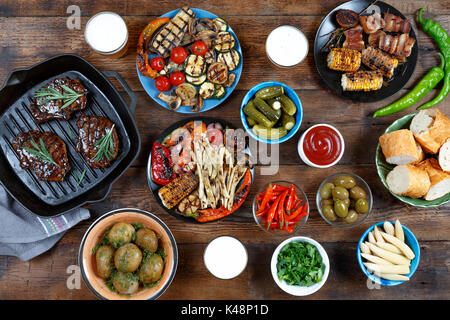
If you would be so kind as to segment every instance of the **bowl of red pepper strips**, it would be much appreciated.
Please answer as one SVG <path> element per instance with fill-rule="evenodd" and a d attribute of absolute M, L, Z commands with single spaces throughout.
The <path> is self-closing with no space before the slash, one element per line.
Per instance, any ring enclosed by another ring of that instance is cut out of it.
<path fill-rule="evenodd" d="M 255 197 L 253 203 L 253 216 L 258 226 L 262 229 L 272 234 L 283 236 L 291 235 L 300 229 L 307 221 L 309 213 L 309 205 L 307 197 L 303 190 L 293 183 L 286 181 L 274 181 L 266 185 Z"/>

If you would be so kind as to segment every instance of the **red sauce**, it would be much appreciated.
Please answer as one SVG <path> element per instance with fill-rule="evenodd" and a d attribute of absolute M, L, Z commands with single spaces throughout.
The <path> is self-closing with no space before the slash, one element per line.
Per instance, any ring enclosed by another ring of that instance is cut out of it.
<path fill-rule="evenodd" d="M 341 153 L 343 148 L 341 139 L 338 133 L 333 129 L 327 126 L 320 125 L 320 126 L 315 127 L 308 131 L 304 138 L 303 145 L 303 150 L 307 158 L 314 164 L 322 166 L 329 165 L 338 159 Z"/>

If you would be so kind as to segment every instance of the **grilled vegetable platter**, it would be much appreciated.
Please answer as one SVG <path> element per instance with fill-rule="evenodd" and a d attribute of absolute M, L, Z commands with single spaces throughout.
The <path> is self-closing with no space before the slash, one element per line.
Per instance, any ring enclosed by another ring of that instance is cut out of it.
<path fill-rule="evenodd" d="M 357 101 L 366 102 L 372 102 L 384 99 L 399 91 L 408 82 L 414 71 L 418 56 L 418 46 L 416 36 L 411 23 L 404 15 L 393 7 L 381 1 L 349 1 L 339 6 L 329 13 L 322 22 L 317 32 L 314 45 L 314 55 L 316 66 L 321 77 L 329 87 L 341 96 Z"/>
<path fill-rule="evenodd" d="M 202 223 L 218 220 L 235 212 L 247 198 L 253 179 L 254 170 L 249 149 L 246 144 L 244 130 L 236 129 L 231 125 L 223 121 L 212 118 L 201 117 L 179 121 L 164 131 L 161 135 L 153 144 L 151 153 L 149 157 L 147 170 L 149 187 L 158 203 L 171 215 L 190 221 L 196 221 Z"/>
<path fill-rule="evenodd" d="M 242 70 L 242 51 L 237 37 L 229 25 L 227 21 L 205 10 L 185 7 L 168 13 L 149 23 L 142 32 L 138 41 L 136 62 L 138 76 L 143 87 L 150 97 L 163 107 L 176 112 L 187 113 L 195 113 L 209 110 L 220 104 L 231 94 L 239 80 Z"/>

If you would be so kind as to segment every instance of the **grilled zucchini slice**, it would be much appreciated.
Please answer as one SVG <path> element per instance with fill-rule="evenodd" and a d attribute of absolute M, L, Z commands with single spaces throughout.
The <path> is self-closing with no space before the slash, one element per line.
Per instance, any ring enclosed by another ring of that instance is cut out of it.
<path fill-rule="evenodd" d="M 215 85 L 213 83 L 206 81 L 201 85 L 199 90 L 199 94 L 204 100 L 212 98 L 215 95 L 216 91 Z"/>
<path fill-rule="evenodd" d="M 219 32 L 216 39 L 214 41 L 214 48 L 219 52 L 225 52 L 229 51 L 234 48 L 235 44 L 235 40 L 232 34 L 228 32 Z"/>
<path fill-rule="evenodd" d="M 187 75 L 186 76 L 186 81 L 191 84 L 195 86 L 199 86 L 203 84 L 206 80 L 207 77 L 206 74 L 204 74 L 198 77 L 194 77 Z"/>
<path fill-rule="evenodd" d="M 225 96 L 226 92 L 226 88 L 225 90 L 224 86 L 220 85 L 215 85 L 215 94 L 214 98 L 217 99 L 221 99 Z"/>
<path fill-rule="evenodd" d="M 223 32 L 227 31 L 228 27 L 228 23 L 222 18 L 218 17 L 213 20 L 219 31 Z"/>
<path fill-rule="evenodd" d="M 205 71 L 206 65 L 206 61 L 204 57 L 193 54 L 192 54 L 187 57 L 185 64 L 185 73 L 190 76 L 193 77 L 200 77 Z"/>
<path fill-rule="evenodd" d="M 220 53 L 218 56 L 217 61 L 223 63 L 228 67 L 228 71 L 232 71 L 236 69 L 239 65 L 240 61 L 240 56 L 239 52 L 233 49 L 229 51 L 224 53 Z"/>

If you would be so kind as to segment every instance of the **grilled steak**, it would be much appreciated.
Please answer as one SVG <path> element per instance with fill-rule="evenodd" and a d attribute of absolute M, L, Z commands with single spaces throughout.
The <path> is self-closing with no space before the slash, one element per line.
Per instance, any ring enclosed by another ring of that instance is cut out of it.
<path fill-rule="evenodd" d="M 154 37 L 150 45 L 150 50 L 165 57 L 169 54 L 172 49 L 180 44 L 185 34 L 188 30 L 188 28 L 190 21 L 195 15 L 193 11 L 187 7 L 182 7 L 178 12 Z"/>
<path fill-rule="evenodd" d="M 42 123 L 54 119 L 62 119 L 66 120 L 70 119 L 72 113 L 76 111 L 85 109 L 87 103 L 87 99 L 86 97 L 87 91 L 78 79 L 58 78 L 50 82 L 40 89 L 35 92 L 35 97 L 30 106 L 34 118 L 37 123 Z M 65 94 L 69 98 L 63 99 L 50 99 L 50 96 L 36 96 L 39 92 L 47 88 L 53 89 L 61 94 Z M 73 95 L 67 95 L 67 94 L 71 94 L 61 86 L 66 86 L 78 94 L 83 94 L 78 97 L 71 103 L 67 105 L 68 102 L 72 101 Z"/>
<path fill-rule="evenodd" d="M 20 164 L 23 169 L 32 169 L 35 173 L 39 180 L 46 181 L 57 181 L 62 182 L 66 174 L 70 169 L 67 155 L 66 144 L 55 134 L 51 132 L 41 132 L 35 130 L 19 133 L 13 141 L 12 145 L 19 157 Z"/>
<path fill-rule="evenodd" d="M 119 141 L 117 133 L 113 123 L 107 118 L 99 116 L 87 116 L 83 113 L 77 121 L 77 126 L 79 129 L 79 135 L 76 147 L 76 151 L 82 153 L 85 159 L 92 168 L 105 168 L 109 166 L 112 160 L 113 160 L 117 157 L 119 149 Z"/>

